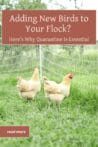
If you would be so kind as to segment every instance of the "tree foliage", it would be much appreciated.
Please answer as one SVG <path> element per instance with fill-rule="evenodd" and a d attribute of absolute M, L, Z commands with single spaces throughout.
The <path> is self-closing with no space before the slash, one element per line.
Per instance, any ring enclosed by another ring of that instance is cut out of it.
<path fill-rule="evenodd" d="M 13 3 L 10 2 L 10 0 L 0 0 L 0 10 L 9 9 L 13 9 Z"/>
<path fill-rule="evenodd" d="M 47 7 L 45 3 L 44 3 L 40 0 L 14 0 L 16 1 L 12 0 L 14 1 L 8 0 L 0 0 L 0 10 L 9 9 L 30 9 L 28 10 L 35 9 L 46 9 Z"/>
<path fill-rule="evenodd" d="M 35 9 L 46 9 L 47 8 L 46 4 L 42 3 L 41 0 L 31 0 L 33 1 L 29 0 L 19 0 L 19 3 L 14 7 L 17 9 L 30 9 L 28 10 Z"/>

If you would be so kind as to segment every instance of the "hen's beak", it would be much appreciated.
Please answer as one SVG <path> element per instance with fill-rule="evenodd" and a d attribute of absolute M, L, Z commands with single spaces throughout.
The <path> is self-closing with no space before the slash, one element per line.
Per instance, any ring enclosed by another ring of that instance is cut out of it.
<path fill-rule="evenodd" d="M 49 79 L 45 76 L 43 76 L 43 80 L 47 80 Z"/>
<path fill-rule="evenodd" d="M 73 79 L 73 74 L 69 74 L 69 78 L 72 79 Z"/>

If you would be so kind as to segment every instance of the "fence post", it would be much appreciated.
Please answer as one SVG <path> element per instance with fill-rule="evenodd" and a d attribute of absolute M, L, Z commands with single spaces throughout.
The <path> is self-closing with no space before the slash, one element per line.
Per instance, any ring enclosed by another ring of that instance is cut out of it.
<path fill-rule="evenodd" d="M 42 70 L 42 49 L 40 44 L 39 47 L 39 51 L 40 59 L 39 63 L 40 71 L 40 78 L 42 82 L 42 73 L 43 75 Z"/>

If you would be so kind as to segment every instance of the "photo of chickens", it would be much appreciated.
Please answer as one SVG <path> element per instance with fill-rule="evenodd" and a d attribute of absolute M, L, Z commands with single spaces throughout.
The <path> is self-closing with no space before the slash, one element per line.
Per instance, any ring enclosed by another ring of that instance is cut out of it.
<path fill-rule="evenodd" d="M 98 121 L 97 117 L 98 107 L 98 67 L 97 69 L 98 61 L 98 41 L 97 44 L 89 46 L 77 45 L 79 46 L 71 45 L 34 45 L 26 46 L 28 45 L 20 46 L 17 45 L 13 46 L 1 46 L 0 51 L 0 63 L 1 61 L 0 70 L 0 124 L 10 126 L 22 125 L 29 126 L 30 130 L 30 137 L 26 139 L 22 138 L 19 141 L 16 137 L 14 140 L 8 141 L 2 140 L 3 144 L 7 144 L 10 146 L 18 143 L 20 147 L 22 141 L 22 146 L 31 146 L 38 147 L 43 146 L 48 147 L 51 141 L 51 146 L 59 146 L 64 147 L 66 143 L 70 147 L 71 147 L 75 144 L 76 147 L 80 144 L 85 147 L 85 139 L 88 140 L 87 146 L 92 142 L 96 145 L 97 135 Z M 61 139 L 61 142 L 58 140 Z M 86 136 L 83 135 L 86 134 Z"/>
<path fill-rule="evenodd" d="M 63 101 L 64 97 L 68 97 L 70 94 L 71 81 L 73 77 L 74 76 L 70 73 L 68 74 L 64 77 L 62 82 L 60 83 L 59 84 L 53 81 L 48 80 L 46 77 L 43 77 L 44 83 L 44 90 L 45 96 L 51 100 L 51 101 L 55 101 L 57 103 L 61 103 Z M 18 77 L 17 80 L 18 80 L 17 83 L 17 87 L 19 91 L 20 96 L 22 96 L 22 97 L 27 99 L 30 100 L 35 98 L 38 92 L 40 92 L 41 88 L 41 82 L 39 73 L 39 69 L 37 68 L 35 68 L 31 79 L 30 80 L 26 80 L 21 77 Z"/>

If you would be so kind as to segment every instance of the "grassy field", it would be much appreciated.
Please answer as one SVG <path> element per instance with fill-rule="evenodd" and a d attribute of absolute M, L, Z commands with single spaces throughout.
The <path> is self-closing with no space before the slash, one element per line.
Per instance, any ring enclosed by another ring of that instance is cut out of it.
<path fill-rule="evenodd" d="M 44 97 L 43 86 L 41 92 L 37 96 L 35 101 L 26 101 L 21 98 L 18 93 L 16 86 L 16 79 L 17 75 L 22 75 L 26 78 L 31 77 L 32 72 L 27 71 L 20 73 L 16 73 L 0 74 L 0 125 L 25 125 L 30 126 L 30 138 L 4 138 L 0 139 L 0 147 L 56 147 L 98 147 L 98 76 L 95 72 L 96 68 L 98 68 L 93 66 L 95 65 L 91 65 L 86 62 L 84 66 L 86 67 L 84 69 L 81 64 L 81 67 L 82 74 L 76 73 L 74 74 L 74 78 L 72 82 L 71 90 L 71 94 L 69 98 L 64 99 L 61 105 L 59 110 L 54 106 L 48 107 L 47 99 Z M 51 77 L 51 74 L 48 72 L 47 76 L 51 79 L 58 81 L 62 79 L 59 77 Z M 54 68 L 53 70 L 51 66 L 51 69 L 54 73 Z M 62 69 L 62 74 L 65 74 Z M 63 62 L 59 64 L 63 65 Z M 88 73 L 86 71 L 88 67 Z M 83 74 L 84 71 L 87 74 Z M 91 60 L 88 58 L 87 56 L 88 60 Z M 94 69 L 94 73 L 93 70 L 91 70 Z"/>

